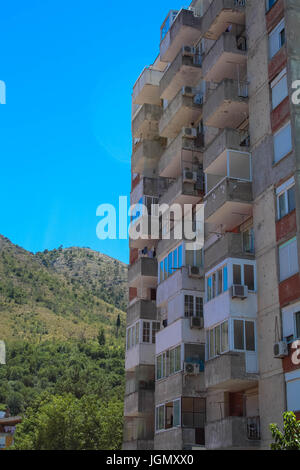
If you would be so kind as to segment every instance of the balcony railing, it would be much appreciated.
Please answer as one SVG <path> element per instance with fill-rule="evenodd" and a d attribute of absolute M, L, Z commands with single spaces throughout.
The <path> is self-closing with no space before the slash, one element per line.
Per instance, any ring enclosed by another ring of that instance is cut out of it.
<path fill-rule="evenodd" d="M 183 87 L 165 109 L 159 123 L 159 134 L 164 137 L 175 138 L 185 125 L 198 121 L 202 115 L 203 95 L 201 91 L 190 87 Z"/>
<path fill-rule="evenodd" d="M 163 37 L 160 46 L 160 57 L 163 62 L 172 62 L 182 47 L 183 44 L 192 45 L 201 37 L 201 27 L 202 21 L 201 17 L 195 16 L 193 11 L 183 9 L 178 12 L 174 21 Z"/>
<path fill-rule="evenodd" d="M 215 138 L 206 148 L 203 155 L 203 162 L 205 171 L 209 172 L 209 168 L 211 164 L 215 162 L 226 150 L 230 149 L 234 151 L 241 152 L 247 152 L 250 142 L 249 136 L 247 132 L 241 132 L 233 129 L 225 128 Z"/>
<path fill-rule="evenodd" d="M 229 25 L 245 25 L 245 12 L 246 0 L 213 0 L 209 7 L 206 11 L 203 17 L 202 26 L 202 30 L 206 38 L 216 40 L 224 32 L 225 32 Z"/>
<path fill-rule="evenodd" d="M 223 33 L 221 36 L 205 57 L 203 61 L 203 76 L 206 81 L 220 82 L 226 78 L 236 80 L 245 73 L 247 62 L 247 46 L 246 39 L 242 36 L 238 37 L 231 33 Z"/>
<path fill-rule="evenodd" d="M 182 87 L 187 85 L 194 87 L 197 85 L 202 75 L 202 56 L 194 52 L 192 47 L 188 46 L 188 47 L 183 46 L 182 49 L 164 74 L 160 82 L 160 95 L 162 99 L 168 100 L 172 100 Z M 192 52 L 186 53 L 187 49 Z"/>
<path fill-rule="evenodd" d="M 148 104 L 144 104 L 136 113 L 133 120 L 132 125 L 132 134 L 134 138 L 147 139 L 151 139 L 154 137 L 158 136 L 158 123 L 161 117 L 162 113 L 162 107 L 160 106 Z"/>
<path fill-rule="evenodd" d="M 219 239 L 215 243 L 205 250 L 205 265 L 207 272 L 214 266 L 219 264 L 223 260 L 227 258 L 252 259 L 254 258 L 254 241 L 253 236 L 242 234 L 244 233 L 227 233 Z"/>
<path fill-rule="evenodd" d="M 151 177 L 153 175 L 156 168 L 159 160 L 165 149 L 165 143 L 164 139 L 159 139 L 155 140 L 145 140 L 141 141 L 135 146 L 133 151 L 131 165 L 132 163 L 132 171 L 136 172 L 143 176 L 147 177 Z"/>
<path fill-rule="evenodd" d="M 206 449 L 246 449 L 251 448 L 255 449 L 259 448 L 260 444 L 258 439 L 249 439 L 248 434 L 248 418 L 244 417 L 229 417 L 216 421 L 207 423 L 205 427 L 206 443 Z"/>
<path fill-rule="evenodd" d="M 133 103 L 136 104 L 142 105 L 146 103 L 156 105 L 160 105 L 160 92 L 159 87 L 160 81 L 163 75 L 163 72 L 156 70 L 150 67 L 144 69 L 135 84 L 133 90 Z"/>
<path fill-rule="evenodd" d="M 248 106 L 248 83 L 246 82 L 224 79 L 217 88 L 209 91 L 203 110 L 203 120 L 205 125 L 222 129 L 223 128 L 238 128 L 247 119 L 249 111 Z"/>

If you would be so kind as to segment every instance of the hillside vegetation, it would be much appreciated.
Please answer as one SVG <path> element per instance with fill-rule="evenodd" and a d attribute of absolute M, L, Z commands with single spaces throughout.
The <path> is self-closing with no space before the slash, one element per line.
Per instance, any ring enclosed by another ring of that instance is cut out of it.
<path fill-rule="evenodd" d="M 121 444 L 124 385 L 124 354 L 125 314 L 123 310 L 127 302 L 126 293 L 127 266 L 106 256 L 88 249 L 78 248 L 59 249 L 35 254 L 30 253 L 0 236 L 0 338 L 7 342 L 7 366 L 0 366 L 0 410 L 8 406 L 13 414 L 22 414 L 23 424 L 17 426 L 15 445 L 16 449 L 119 449 Z M 89 411 L 95 415 L 93 420 L 85 421 Z M 58 434 L 58 428 L 70 430 Z M 73 419 L 74 412 L 78 418 Z"/>

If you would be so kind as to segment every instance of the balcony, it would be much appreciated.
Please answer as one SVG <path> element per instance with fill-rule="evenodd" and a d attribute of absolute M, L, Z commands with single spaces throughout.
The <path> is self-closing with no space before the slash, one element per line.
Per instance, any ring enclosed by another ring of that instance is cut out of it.
<path fill-rule="evenodd" d="M 205 81 L 220 82 L 226 79 L 224 78 L 237 80 L 241 74 L 241 68 L 244 72 L 246 70 L 247 62 L 246 39 L 242 38 L 238 39 L 233 33 L 223 33 L 221 36 L 205 57 L 203 61 L 203 77 Z"/>
<path fill-rule="evenodd" d="M 200 55 L 194 53 L 186 54 L 184 46 L 173 62 L 165 72 L 160 82 L 160 94 L 161 98 L 169 101 L 173 99 L 183 86 L 188 86 L 195 87 L 198 83 L 202 76 L 202 71 L 201 64 L 202 60 Z M 189 46 L 188 49 L 192 49 Z"/>
<path fill-rule="evenodd" d="M 184 126 L 188 126 L 193 127 L 193 123 L 197 122 L 200 118 L 202 114 L 202 108 L 203 98 L 201 92 L 190 87 L 185 87 L 179 91 L 175 97 L 164 110 L 163 114 L 159 122 L 159 133 L 162 137 L 175 138 Z"/>
<path fill-rule="evenodd" d="M 243 122 L 247 120 L 248 114 L 248 86 L 246 82 L 241 82 L 225 79 L 218 85 L 216 89 L 210 91 L 203 108 L 203 119 L 205 125 L 217 128 L 238 128 Z"/>
<path fill-rule="evenodd" d="M 156 302 L 151 300 L 138 300 L 133 304 L 128 307 L 127 314 L 127 326 L 132 325 L 136 321 L 141 319 L 152 320 L 157 320 L 157 315 Z"/>
<path fill-rule="evenodd" d="M 125 358 L 125 371 L 132 371 L 136 367 L 142 365 L 155 365 L 155 344 L 150 344 L 138 343 L 135 347 L 130 349 L 131 350 L 126 351 Z"/>
<path fill-rule="evenodd" d="M 128 417 L 131 416 L 141 416 L 153 412 L 154 406 L 154 390 L 140 389 L 128 395 L 125 395 L 124 402 L 124 415 Z M 153 386 L 154 389 L 154 383 Z"/>
<path fill-rule="evenodd" d="M 138 143 L 134 148 L 132 156 L 132 171 L 140 174 L 144 176 L 152 176 L 153 172 L 156 168 L 159 160 L 165 149 L 163 138 L 158 140 L 144 140 Z"/>
<path fill-rule="evenodd" d="M 167 204 L 170 206 L 173 204 L 179 204 L 183 206 L 185 204 L 195 204 L 203 198 L 204 192 L 203 174 L 202 170 L 199 170 L 199 178 L 198 189 L 197 186 L 198 177 L 197 174 L 197 170 L 194 172 L 192 168 L 188 170 L 191 174 L 195 174 L 195 178 L 194 182 L 185 181 L 184 176 L 180 176 L 177 180 L 175 180 L 166 193 L 160 198 L 159 203 L 162 204 Z M 184 169 L 184 175 L 186 172 Z"/>
<path fill-rule="evenodd" d="M 216 137 L 205 150 L 203 156 L 203 165 L 206 172 L 210 173 L 210 165 L 214 163 L 218 158 L 222 158 L 229 149 L 238 152 L 243 153 L 248 152 L 250 140 L 247 133 L 234 130 L 235 129 L 223 129 Z"/>
<path fill-rule="evenodd" d="M 134 287 L 138 288 L 141 284 L 145 287 L 151 288 L 156 286 L 157 280 L 158 269 L 157 264 L 157 260 L 145 257 L 141 257 L 136 263 L 129 267 L 128 272 L 128 283 L 130 287 Z"/>
<path fill-rule="evenodd" d="M 199 330 L 190 328 L 190 318 L 180 318 L 156 334 L 156 355 L 157 355 L 179 344 L 185 343 L 200 344 L 198 345 L 204 344 L 205 341 L 204 330 L 201 330 L 203 334 L 199 334 Z M 182 366 L 183 369 L 183 363 Z"/>
<path fill-rule="evenodd" d="M 229 25 L 245 25 L 245 12 L 246 0 L 213 0 L 210 6 L 207 10 L 203 17 L 202 24 L 202 30 L 206 38 L 216 40 L 224 32 L 225 32 Z"/>
<path fill-rule="evenodd" d="M 170 298 L 176 296 L 180 291 L 185 290 L 204 291 L 204 269 L 200 268 L 199 274 L 199 278 L 194 278 L 189 276 L 189 267 L 184 267 L 179 269 L 172 275 L 167 279 L 159 284 L 157 291 L 157 306 L 161 306 L 167 303 Z M 186 327 L 188 329 L 190 329 L 189 324 L 189 319 L 184 319 L 187 320 Z M 169 242 L 170 247 L 170 240 L 165 240 L 159 243 L 161 244 L 163 242 Z M 172 313 L 175 315 L 175 312 Z"/>
<path fill-rule="evenodd" d="M 255 418 L 239 417 L 228 417 L 218 421 L 207 423 L 205 427 L 205 445 L 206 449 L 239 449 L 243 450 L 252 448 L 256 449 L 260 447 L 260 431 L 259 418 Z"/>
<path fill-rule="evenodd" d="M 194 16 L 193 11 L 183 9 L 180 10 L 170 28 L 164 36 L 160 45 L 160 59 L 165 62 L 172 62 L 175 58 L 181 49 L 183 44 L 192 45 L 201 37 L 201 27 L 202 21 L 200 17 Z"/>
<path fill-rule="evenodd" d="M 163 75 L 163 71 L 156 70 L 150 67 L 144 69 L 135 84 L 133 90 L 133 103 L 135 104 L 142 105 L 146 103 L 154 105 L 160 105 L 160 91 L 159 87 L 160 81 Z"/>
<path fill-rule="evenodd" d="M 183 129 L 164 151 L 158 165 L 158 172 L 161 177 L 177 178 L 181 171 L 182 161 L 193 163 L 195 160 L 202 164 L 203 142 L 200 137 L 196 138 L 191 138 L 186 136 L 185 128 Z"/>
<path fill-rule="evenodd" d="M 253 260 L 255 259 L 254 250 L 248 247 L 253 246 L 253 240 L 245 240 L 245 236 L 241 233 L 226 233 L 215 243 L 205 250 L 205 267 L 207 271 L 222 262 L 224 259 L 231 258 L 248 259 Z M 249 237 L 247 234 L 247 238 Z"/>
<path fill-rule="evenodd" d="M 252 183 L 247 181 L 242 181 L 237 179 L 225 177 L 205 196 L 206 203 L 205 210 L 205 217 L 206 223 L 215 226 L 222 226 L 222 229 L 229 231 L 238 226 L 252 214 Z"/>
<path fill-rule="evenodd" d="M 208 390 L 219 390 L 233 392 L 237 392 L 251 388 L 256 386 L 258 380 L 257 359 L 257 352 L 231 352 L 210 360 L 205 363 L 205 385 Z"/>
<path fill-rule="evenodd" d="M 149 450 L 153 449 L 154 427 L 154 421 L 153 417 L 149 416 L 145 417 L 126 417 L 125 415 L 124 424 L 123 450 Z"/>
<path fill-rule="evenodd" d="M 150 140 L 158 136 L 158 124 L 160 119 L 162 115 L 162 107 L 156 105 L 148 104 L 143 104 L 140 108 L 136 113 L 133 120 L 132 125 L 132 134 L 134 138 L 146 139 Z"/>

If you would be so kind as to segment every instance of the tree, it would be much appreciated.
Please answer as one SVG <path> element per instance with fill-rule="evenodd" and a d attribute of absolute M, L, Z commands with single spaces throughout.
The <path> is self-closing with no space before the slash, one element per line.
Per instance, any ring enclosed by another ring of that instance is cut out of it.
<path fill-rule="evenodd" d="M 101 327 L 99 331 L 97 339 L 98 339 L 98 342 L 100 346 L 104 346 L 106 342 L 105 333 L 104 334 L 104 329 Z"/>
<path fill-rule="evenodd" d="M 118 314 L 117 321 L 116 320 L 117 333 L 117 337 L 118 337 L 120 325 L 121 325 L 120 314 Z"/>
<path fill-rule="evenodd" d="M 274 442 L 271 446 L 271 450 L 300 450 L 300 421 L 297 421 L 295 414 L 292 412 L 286 412 L 283 416 L 284 425 L 283 428 L 283 432 L 281 432 L 277 424 L 271 424 L 270 428 Z"/>

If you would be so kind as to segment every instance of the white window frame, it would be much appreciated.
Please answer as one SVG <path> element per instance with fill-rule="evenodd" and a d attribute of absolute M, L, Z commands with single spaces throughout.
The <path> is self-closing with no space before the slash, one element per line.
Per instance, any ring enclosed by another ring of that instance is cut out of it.
<path fill-rule="evenodd" d="M 277 219 L 280 220 L 285 216 L 281 217 L 280 213 L 280 209 L 279 200 L 280 198 L 284 193 L 285 197 L 285 206 L 287 211 L 286 214 L 287 215 L 290 213 L 288 205 L 288 192 L 294 185 L 295 187 L 295 179 L 293 176 L 292 178 L 285 182 L 284 184 L 277 188 L 276 192 L 277 204 Z"/>
<path fill-rule="evenodd" d="M 294 237 L 292 238 L 286 242 L 278 246 L 278 254 L 279 274 L 279 281 L 280 283 L 285 281 L 287 280 L 296 274 L 299 273 L 299 263 L 297 258 L 297 263 L 298 267 L 296 271 L 292 270 L 289 270 L 289 275 L 286 277 L 282 277 L 280 262 L 280 249 L 282 248 L 293 244 L 296 243 L 296 253 L 298 257 L 297 237 Z M 289 255 L 290 257 L 290 252 Z"/>
<path fill-rule="evenodd" d="M 292 135 L 291 128 L 291 122 L 289 121 L 284 125 L 275 133 L 274 134 L 274 164 L 275 164 L 279 162 L 289 154 L 293 149 Z M 283 155 L 279 157 L 281 158 L 276 159 L 275 156 L 275 137 L 276 137 L 281 133 L 282 133 L 285 128 L 290 127 L 291 140 L 290 143 L 290 149 Z"/>
<path fill-rule="evenodd" d="M 288 92 L 287 75 L 287 70 L 288 69 L 284 68 L 271 83 L 272 104 L 272 108 L 273 110 L 277 108 L 288 96 Z M 275 96 L 274 92 L 276 88 L 280 83 L 280 82 L 285 79 L 286 83 L 286 93 L 284 97 L 275 105 L 274 104 L 274 99 L 273 99 Z"/>
<path fill-rule="evenodd" d="M 269 59 L 271 60 L 283 46 L 284 45 L 280 43 L 280 36 L 281 32 L 285 29 L 285 19 L 283 18 L 275 27 L 269 34 Z M 271 48 L 272 39 L 276 42 L 277 39 L 276 49 L 274 53 L 272 53 Z"/>

